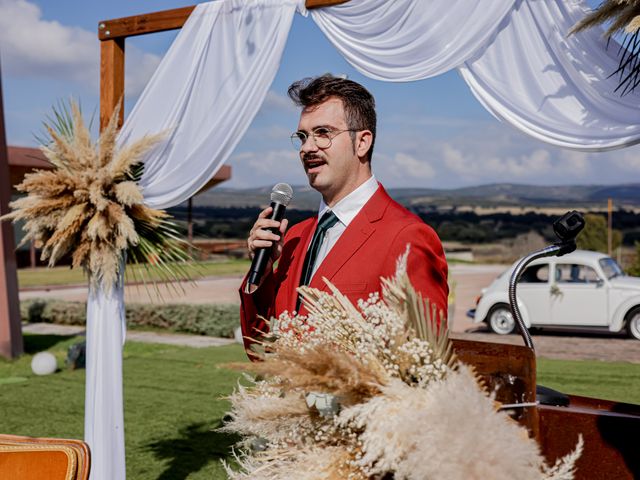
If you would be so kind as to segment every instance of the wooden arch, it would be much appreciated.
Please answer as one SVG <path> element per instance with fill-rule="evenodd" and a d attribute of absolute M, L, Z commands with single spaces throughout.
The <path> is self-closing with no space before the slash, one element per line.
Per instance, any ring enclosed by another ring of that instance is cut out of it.
<path fill-rule="evenodd" d="M 101 51 L 100 112 L 100 128 L 104 129 L 112 115 L 119 100 L 124 96 L 125 39 L 129 37 L 179 29 L 183 26 L 189 16 L 194 9 L 196 5 L 103 21 L 98 24 L 98 36 L 101 43 Z M 306 0 L 305 4 L 307 9 L 312 9 L 345 3 L 349 0 Z M 123 124 L 124 116 L 122 108 L 120 112 L 119 126 Z"/>

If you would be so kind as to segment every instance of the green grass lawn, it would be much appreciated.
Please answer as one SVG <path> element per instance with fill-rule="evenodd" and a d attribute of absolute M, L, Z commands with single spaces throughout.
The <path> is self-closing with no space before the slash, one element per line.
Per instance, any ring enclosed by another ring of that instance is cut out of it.
<path fill-rule="evenodd" d="M 215 431 L 228 408 L 228 402 L 222 398 L 233 390 L 240 375 L 217 367 L 220 363 L 245 360 L 244 352 L 240 346 L 216 347 L 203 349 L 136 343 L 127 343 L 124 352 L 124 377 L 126 457 L 128 478 L 168 480 L 193 479 L 222 479 L 226 477 L 219 461 L 230 456 L 231 445 L 238 441 L 235 437 Z M 63 367 L 66 350 L 77 338 L 43 335 L 25 335 L 26 355 L 14 362 L 0 361 L 0 433 L 76 438 L 83 437 L 84 388 L 85 370 L 70 371 L 65 369 L 51 376 L 39 377 L 32 374 L 30 368 L 31 354 L 46 349 L 55 354 Z"/>
<path fill-rule="evenodd" d="M 27 268 L 18 270 L 19 287 L 33 287 L 54 285 L 81 284 L 86 282 L 86 278 L 81 269 L 72 269 L 66 266 L 52 268 L 40 267 L 32 269 Z M 250 262 L 245 259 L 227 259 L 229 260 L 217 261 L 196 262 L 194 272 L 196 277 L 216 276 L 241 274 L 244 275 L 248 269 Z M 127 272 L 127 281 L 130 282 L 140 279 L 140 275 L 135 275 L 139 271 L 143 271 L 145 268 L 138 265 L 128 265 L 126 270 Z M 156 273 L 152 278 L 159 279 Z"/>
<path fill-rule="evenodd" d="M 640 364 L 635 364 L 619 362 L 585 361 L 567 361 L 544 359 L 539 359 L 537 363 L 537 383 L 569 394 L 588 396 L 622 402 L 640 404 Z"/>
<path fill-rule="evenodd" d="M 124 353 L 125 422 L 128 478 L 139 480 L 225 479 L 219 460 L 229 458 L 231 446 L 238 438 L 215 431 L 229 405 L 223 397 L 231 392 L 240 377 L 239 373 L 217 368 L 221 363 L 246 360 L 242 348 L 237 346 L 200 349 L 173 346 L 127 343 Z M 0 433 L 61 437 L 82 438 L 84 399 L 84 370 L 72 371 L 64 369 L 52 376 L 40 377 L 31 374 L 30 363 L 33 354 L 45 349 L 55 353 L 62 367 L 67 348 L 78 338 L 26 334 L 25 341 L 27 355 L 13 362 L 0 360 Z M 538 365 L 538 379 L 540 383 L 564 392 L 592 396 L 625 402 L 640 403 L 640 365 L 591 361 L 564 361 L 541 359 Z"/>

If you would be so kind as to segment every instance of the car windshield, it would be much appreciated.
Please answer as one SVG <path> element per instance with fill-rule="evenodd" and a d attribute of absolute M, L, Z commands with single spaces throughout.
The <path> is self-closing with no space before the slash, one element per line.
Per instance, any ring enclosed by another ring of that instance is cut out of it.
<path fill-rule="evenodd" d="M 617 262 L 613 259 L 608 257 L 600 260 L 599 259 L 599 263 L 607 279 L 610 279 L 619 276 L 623 276 L 624 272 Z"/>

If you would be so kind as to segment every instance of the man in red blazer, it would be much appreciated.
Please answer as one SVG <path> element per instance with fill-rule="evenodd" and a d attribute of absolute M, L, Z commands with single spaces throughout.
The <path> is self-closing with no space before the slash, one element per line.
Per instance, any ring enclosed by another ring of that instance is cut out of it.
<path fill-rule="evenodd" d="M 296 290 L 302 283 L 321 290 L 327 290 L 323 277 L 330 281 L 355 304 L 359 298 L 367 298 L 370 292 L 380 291 L 380 278 L 394 275 L 398 257 L 410 246 L 407 269 L 412 284 L 438 310 L 438 315 L 446 317 L 448 293 L 446 261 L 441 243 L 435 232 L 420 219 L 392 199 L 371 173 L 371 160 L 376 131 L 375 102 L 370 93 L 358 83 L 329 75 L 295 82 L 289 89 L 289 95 L 302 109 L 298 129 L 292 136 L 310 185 L 323 195 L 318 215 L 293 226 L 287 233 L 287 219 L 280 222 L 268 219 L 270 207 L 261 212 L 249 235 L 248 247 L 251 257 L 256 248 L 272 247 L 272 262 L 259 285 L 247 284 L 246 277 L 241 287 L 241 325 L 247 350 L 254 339 L 269 329 L 263 318 L 278 317 L 282 312 L 305 311 Z M 281 235 L 273 234 L 267 229 L 276 227 Z M 274 272 L 272 265 L 277 259 L 278 264 Z"/>

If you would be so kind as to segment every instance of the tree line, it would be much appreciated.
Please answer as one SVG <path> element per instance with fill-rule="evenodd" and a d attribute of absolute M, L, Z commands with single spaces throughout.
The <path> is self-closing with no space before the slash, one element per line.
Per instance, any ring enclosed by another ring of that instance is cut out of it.
<path fill-rule="evenodd" d="M 425 207 L 418 207 L 411 210 L 436 231 L 443 241 L 453 241 L 471 244 L 484 243 L 512 239 L 532 231 L 537 233 L 550 242 L 555 240 L 552 225 L 557 216 L 532 211 L 521 214 L 503 212 L 481 215 L 471 211 L 441 210 Z M 232 239 L 246 237 L 260 210 L 256 207 L 195 207 L 192 212 L 194 236 L 198 237 Z M 616 210 L 613 217 L 614 239 L 614 247 L 620 244 L 630 246 L 640 241 L 640 214 L 627 210 Z M 599 213 L 587 213 L 587 229 L 579 236 L 590 241 L 583 246 L 592 246 L 590 249 L 601 250 L 603 238 L 606 246 L 606 215 Z M 289 210 L 286 215 L 291 225 L 318 213 L 310 210 Z M 179 221 L 185 234 L 188 213 L 186 206 L 173 207 L 169 212 Z"/>

